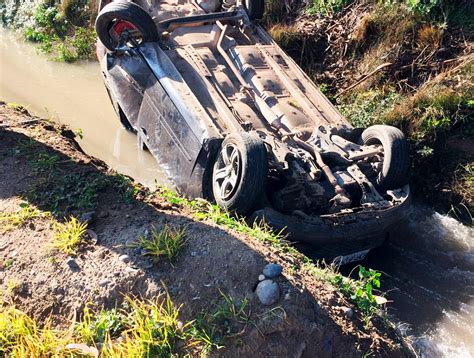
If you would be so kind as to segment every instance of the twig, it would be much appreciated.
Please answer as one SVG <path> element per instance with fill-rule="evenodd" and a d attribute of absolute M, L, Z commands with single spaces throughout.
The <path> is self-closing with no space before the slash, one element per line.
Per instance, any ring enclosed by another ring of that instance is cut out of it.
<path fill-rule="evenodd" d="M 344 93 L 350 90 L 366 80 L 370 77 L 372 76 L 383 69 L 392 65 L 391 61 L 380 65 L 372 71 L 350 86 L 345 89 L 343 89 L 340 93 L 336 95 L 336 98 L 340 96 Z"/>

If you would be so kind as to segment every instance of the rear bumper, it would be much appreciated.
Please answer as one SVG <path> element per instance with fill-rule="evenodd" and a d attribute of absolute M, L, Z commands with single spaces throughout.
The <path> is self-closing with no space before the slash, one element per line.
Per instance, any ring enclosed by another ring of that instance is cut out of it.
<path fill-rule="evenodd" d="M 268 207 L 254 212 L 254 217 L 258 220 L 263 220 L 275 230 L 283 232 L 289 240 L 307 243 L 312 245 L 319 258 L 333 258 L 337 256 L 351 254 L 358 251 L 374 248 L 381 245 L 388 235 L 390 228 L 402 220 L 407 213 L 411 200 L 408 186 L 404 189 L 406 193 L 398 205 L 386 209 L 378 210 L 372 209 L 352 213 L 336 214 L 323 217 L 313 217 L 303 218 L 299 216 L 283 214 Z"/>

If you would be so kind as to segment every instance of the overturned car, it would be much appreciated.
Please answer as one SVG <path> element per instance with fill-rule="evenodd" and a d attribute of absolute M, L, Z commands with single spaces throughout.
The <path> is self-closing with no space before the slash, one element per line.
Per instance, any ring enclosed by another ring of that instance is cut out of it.
<path fill-rule="evenodd" d="M 96 24 L 98 40 L 97 52 L 105 84 L 113 105 L 123 126 L 138 135 L 139 142 L 150 151 L 180 192 L 191 196 L 208 198 L 220 206 L 255 219 L 263 219 L 276 230 L 284 230 L 291 239 L 314 245 L 317 256 L 329 258 L 342 257 L 341 263 L 360 259 L 371 249 L 381 244 L 394 224 L 403 218 L 410 195 L 408 184 L 409 155 L 406 139 L 398 129 L 383 125 L 375 125 L 364 130 L 352 127 L 293 61 L 255 20 L 263 15 L 263 0 L 170 0 L 102 1 Z"/>

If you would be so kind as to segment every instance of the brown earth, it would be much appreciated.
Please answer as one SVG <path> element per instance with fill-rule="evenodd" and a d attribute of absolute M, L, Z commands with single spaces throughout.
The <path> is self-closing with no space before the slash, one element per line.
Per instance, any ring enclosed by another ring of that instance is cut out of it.
<path fill-rule="evenodd" d="M 99 188 L 93 209 L 93 218 L 89 225 L 91 240 L 73 257 L 77 267 L 68 265 L 66 255 L 52 251 L 50 245 L 53 234 L 51 222 L 38 218 L 25 225 L 0 234 L 0 292 L 5 292 L 8 283 L 14 281 L 19 284 L 10 302 L 42 323 L 50 316 L 56 326 L 68 326 L 81 312 L 87 301 L 108 308 L 120 305 L 124 294 L 152 299 L 167 288 L 175 304 L 181 305 L 181 319 L 192 319 L 204 310 L 211 310 L 222 299 L 221 292 L 238 301 L 247 298 L 251 324 L 232 322 L 225 340 L 225 348 L 214 352 L 218 356 L 253 356 L 356 357 L 370 351 L 378 356 L 402 356 L 407 355 L 396 335 L 376 319 L 364 330 L 360 313 L 331 285 L 316 279 L 301 268 L 301 262 L 269 245 L 206 221 L 198 221 L 185 209 L 171 205 L 158 195 L 145 197 L 143 189 L 137 189 L 136 197 L 124 201 L 123 188 L 106 185 Z M 86 185 L 94 180 L 109 180 L 113 175 L 104 164 L 84 154 L 74 140 L 73 132 L 66 129 L 0 104 L 0 212 L 17 211 L 25 201 L 41 209 L 47 210 L 61 180 L 76 175 L 83 179 L 78 185 Z M 154 226 L 158 229 L 166 224 L 187 228 L 187 241 L 176 262 L 172 264 L 165 260 L 153 263 L 143 256 L 139 250 L 126 245 Z M 281 289 L 280 301 L 271 306 L 262 306 L 253 291 L 264 266 L 270 262 L 283 265 L 283 275 L 277 279 Z M 68 198 L 77 200 L 71 188 L 57 204 L 54 216 L 57 221 L 70 214 L 83 215 L 78 205 L 68 202 Z M 38 164 L 43 155 L 60 157 L 58 164 L 52 170 L 38 170 Z M 350 307 L 356 312 L 352 317 L 345 317 L 341 307 Z M 128 263 L 118 258 L 122 255 L 129 255 Z"/>

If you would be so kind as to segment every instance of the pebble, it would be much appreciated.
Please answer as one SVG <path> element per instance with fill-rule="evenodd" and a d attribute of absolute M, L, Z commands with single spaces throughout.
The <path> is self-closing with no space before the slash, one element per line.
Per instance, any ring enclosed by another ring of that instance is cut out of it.
<path fill-rule="evenodd" d="M 116 277 L 120 276 L 120 271 L 114 271 L 113 275 L 114 273 L 114 277 L 115 275 Z"/>
<path fill-rule="evenodd" d="M 140 271 L 138 270 L 130 267 L 126 267 L 124 271 L 126 271 L 124 272 L 132 275 L 138 274 L 137 273 Z"/>
<path fill-rule="evenodd" d="M 99 286 L 104 287 L 111 283 L 112 282 L 108 279 L 104 279 L 100 281 L 99 282 Z"/>
<path fill-rule="evenodd" d="M 265 266 L 263 270 L 263 274 L 268 278 L 275 278 L 282 274 L 283 269 L 281 265 L 277 264 L 270 263 Z"/>
<path fill-rule="evenodd" d="M 270 305 L 275 303 L 279 300 L 280 294 L 280 289 L 278 283 L 268 279 L 263 281 L 258 284 L 255 292 L 261 303 L 265 305 Z"/>
<path fill-rule="evenodd" d="M 109 216 L 109 212 L 105 210 L 104 210 L 100 212 L 98 216 L 103 219 L 108 217 Z"/>
<path fill-rule="evenodd" d="M 258 280 L 261 281 L 265 280 L 266 276 L 265 278 L 265 275 L 261 274 L 258 276 Z"/>
<path fill-rule="evenodd" d="M 79 269 L 79 266 L 74 258 L 70 257 L 68 257 L 66 261 L 66 263 L 70 268 L 70 269 L 74 271 Z"/>
<path fill-rule="evenodd" d="M 94 215 L 95 214 L 92 210 L 91 212 L 87 212 L 82 214 L 79 218 L 79 222 L 80 221 L 84 223 L 91 223 L 93 221 Z"/>
<path fill-rule="evenodd" d="M 124 263 L 129 263 L 130 261 L 130 257 L 128 255 L 124 254 L 124 255 L 119 256 L 119 260 L 123 262 Z"/>
<path fill-rule="evenodd" d="M 339 308 L 341 309 L 341 310 L 345 316 L 349 318 L 353 316 L 353 311 L 352 309 L 348 307 L 343 306 Z"/>

